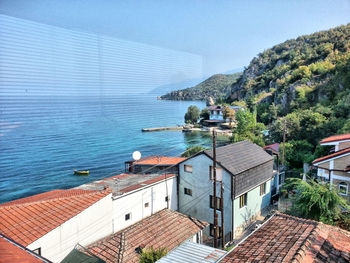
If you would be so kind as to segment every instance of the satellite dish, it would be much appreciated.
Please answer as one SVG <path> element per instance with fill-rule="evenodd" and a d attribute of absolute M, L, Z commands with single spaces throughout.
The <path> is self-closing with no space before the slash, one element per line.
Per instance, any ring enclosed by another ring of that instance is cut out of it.
<path fill-rule="evenodd" d="M 132 156 L 135 161 L 140 160 L 141 156 L 141 153 L 138 151 L 134 151 L 132 155 Z"/>

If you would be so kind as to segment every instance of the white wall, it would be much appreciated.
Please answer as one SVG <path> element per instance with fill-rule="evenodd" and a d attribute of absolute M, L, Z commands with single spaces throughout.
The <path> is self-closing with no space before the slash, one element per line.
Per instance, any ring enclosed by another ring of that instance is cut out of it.
<path fill-rule="evenodd" d="M 112 194 L 109 194 L 75 216 L 61 225 L 27 246 L 30 249 L 34 249 L 41 248 L 41 255 L 46 258 L 54 262 L 60 262 L 75 246 L 78 243 L 84 246 L 92 243 L 108 235 L 112 234 L 112 217 L 113 213 L 112 198 Z"/>
<path fill-rule="evenodd" d="M 113 232 L 117 232 L 165 208 L 177 210 L 176 176 L 163 181 L 159 182 L 120 196 L 114 197 L 113 204 Z M 131 218 L 126 221 L 124 216 L 129 213 L 131 213 Z M 167 191 L 169 198 L 169 207 L 167 207 L 167 202 L 164 200 L 167 195 Z M 149 203 L 149 207 L 145 207 L 145 203 Z"/>

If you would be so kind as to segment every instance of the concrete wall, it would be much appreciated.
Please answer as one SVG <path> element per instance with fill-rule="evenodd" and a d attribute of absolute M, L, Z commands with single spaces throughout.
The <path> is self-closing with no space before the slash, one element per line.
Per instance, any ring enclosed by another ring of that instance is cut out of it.
<path fill-rule="evenodd" d="M 60 262 L 75 246 L 78 243 L 82 245 L 87 245 L 113 233 L 112 222 L 113 209 L 112 204 L 112 193 L 103 198 L 80 213 L 48 233 L 26 247 L 32 250 L 39 248 L 41 248 L 41 255 L 46 258 L 54 262 Z"/>
<path fill-rule="evenodd" d="M 117 232 L 165 208 L 177 210 L 176 177 L 172 177 L 165 181 L 159 182 L 141 189 L 119 196 L 113 198 L 113 232 Z M 164 200 L 168 193 L 169 199 L 169 207 L 167 207 L 167 202 Z M 125 215 L 130 213 L 131 215 L 130 220 L 125 220 Z M 148 207 L 144 206 L 148 202 Z"/>
<path fill-rule="evenodd" d="M 240 200 L 239 195 L 234 201 L 234 226 L 236 230 L 236 234 L 240 233 L 243 229 L 249 225 L 256 217 L 260 215 L 260 211 L 269 205 L 271 200 L 271 179 L 266 182 L 266 191 L 265 195 L 260 196 L 260 185 L 251 190 L 247 194 L 247 206 L 239 208 Z"/>
<path fill-rule="evenodd" d="M 169 167 L 171 166 L 163 166 L 145 165 L 139 165 L 137 164 L 133 166 L 133 172 L 136 173 L 142 174 L 145 173 L 149 174 L 156 173 L 178 174 L 178 166 L 174 166 L 170 168 Z"/>
<path fill-rule="evenodd" d="M 213 210 L 210 206 L 210 195 L 213 195 L 213 184 L 209 177 L 209 167 L 213 164 L 212 160 L 205 155 L 201 154 L 180 164 L 179 169 L 180 178 L 179 201 L 179 212 L 189 215 L 209 223 L 213 223 Z M 225 235 L 231 231 L 232 231 L 232 211 L 231 188 L 231 175 L 223 169 L 224 195 L 224 213 Z M 188 165 L 192 166 L 192 173 L 186 172 L 184 170 L 184 165 Z M 188 188 L 192 190 L 192 196 L 186 195 L 184 193 L 184 188 Z M 218 182 L 217 187 L 217 197 L 220 197 L 220 185 Z M 219 218 L 218 216 L 219 225 L 221 225 L 221 212 L 218 210 Z M 209 233 L 209 227 L 204 232 L 207 236 Z"/>
<path fill-rule="evenodd" d="M 345 142 L 340 142 L 339 145 L 339 149 L 337 150 L 343 150 L 341 149 L 349 148 L 350 146 L 350 141 L 343 141 Z"/>

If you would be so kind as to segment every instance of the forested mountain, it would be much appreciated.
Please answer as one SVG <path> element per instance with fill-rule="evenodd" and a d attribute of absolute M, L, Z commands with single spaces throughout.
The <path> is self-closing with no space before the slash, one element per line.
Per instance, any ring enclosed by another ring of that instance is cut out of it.
<path fill-rule="evenodd" d="M 165 95 L 161 96 L 161 99 L 174 100 L 206 100 L 210 97 L 216 99 L 221 98 L 225 98 L 230 95 L 231 90 L 231 86 L 239 77 L 242 73 L 235 73 L 233 74 L 218 74 L 214 75 L 197 85 L 193 87 L 175 91 L 173 91 Z"/>
<path fill-rule="evenodd" d="M 303 162 L 308 162 L 318 154 L 319 147 L 315 149 L 320 139 L 338 133 L 350 132 L 350 24 L 325 31 L 299 37 L 277 45 L 261 53 L 252 60 L 236 83 L 231 86 L 231 93 L 227 101 L 233 104 L 246 105 L 252 112 L 256 112 L 257 121 L 265 124 L 270 131 L 270 135 L 265 142 L 281 142 L 285 130 L 287 141 L 291 144 L 286 148 L 291 151 L 289 156 L 293 156 L 290 161 L 295 161 L 294 167 L 300 166 Z"/>

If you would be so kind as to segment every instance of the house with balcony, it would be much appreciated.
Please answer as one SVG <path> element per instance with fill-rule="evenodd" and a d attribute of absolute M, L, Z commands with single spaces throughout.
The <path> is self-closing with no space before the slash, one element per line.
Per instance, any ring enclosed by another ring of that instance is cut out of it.
<path fill-rule="evenodd" d="M 317 177 L 323 180 L 328 182 L 333 185 L 339 190 L 340 194 L 350 203 L 350 134 L 344 134 L 340 135 L 331 136 L 322 140 L 319 145 L 328 146 L 333 146 L 332 152 L 328 155 L 321 157 L 317 159 L 312 162 L 313 166 L 317 168 Z"/>
<path fill-rule="evenodd" d="M 224 117 L 223 111 L 225 106 L 219 105 L 213 105 L 208 108 L 209 112 L 209 120 L 205 120 L 204 123 L 205 125 L 210 126 L 219 126 L 223 123 L 227 122 L 227 121 Z M 236 112 L 239 110 L 243 110 L 244 108 L 240 106 L 228 106 Z"/>
<path fill-rule="evenodd" d="M 244 141 L 216 148 L 217 172 L 216 198 L 213 194 L 213 150 L 207 150 L 199 153 L 187 159 L 179 164 L 179 201 L 178 206 L 180 212 L 210 223 L 210 229 L 204 233 L 210 238 L 213 236 L 213 212 L 214 202 L 217 202 L 219 229 L 221 233 L 221 211 L 224 211 L 224 227 L 225 243 L 234 239 L 248 226 L 252 223 L 271 202 L 271 181 L 274 175 L 273 170 L 273 157 L 257 145 L 248 141 Z M 220 207 L 220 182 L 223 181 L 224 193 L 223 207 Z"/>

